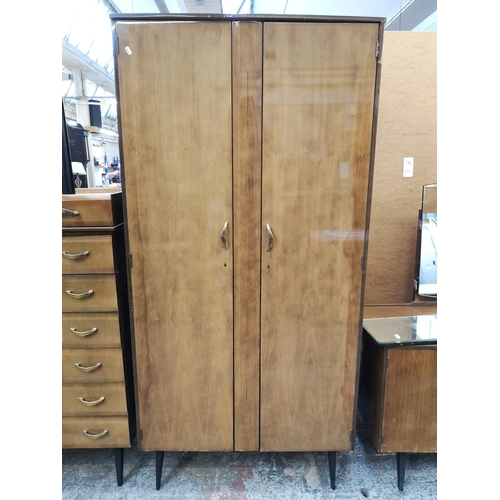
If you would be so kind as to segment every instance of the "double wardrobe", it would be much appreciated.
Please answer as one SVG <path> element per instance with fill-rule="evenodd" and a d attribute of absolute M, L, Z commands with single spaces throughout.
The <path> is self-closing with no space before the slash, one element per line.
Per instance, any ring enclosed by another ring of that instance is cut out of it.
<path fill-rule="evenodd" d="M 359 371 L 363 301 L 384 19 L 283 16 L 165 15 L 111 15 L 114 41 L 128 280 L 139 451 L 157 451 L 157 485 L 159 489 L 164 451 L 196 451 L 329 452 L 333 488 L 335 484 L 335 452 L 353 449 Z"/>

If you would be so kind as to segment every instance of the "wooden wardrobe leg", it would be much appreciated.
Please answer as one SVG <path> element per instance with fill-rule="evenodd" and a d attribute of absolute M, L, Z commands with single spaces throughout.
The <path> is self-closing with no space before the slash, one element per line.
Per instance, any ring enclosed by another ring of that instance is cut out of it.
<path fill-rule="evenodd" d="M 331 486 L 332 490 L 335 490 L 336 472 L 336 452 L 328 452 L 329 465 L 330 473 L 330 478 Z"/>
<path fill-rule="evenodd" d="M 161 479 L 163 463 L 164 453 L 163 451 L 157 451 L 156 454 L 156 490 L 159 490 L 161 485 Z"/>
<path fill-rule="evenodd" d="M 405 453 L 398 453 L 396 454 L 397 462 L 397 471 L 398 485 L 398 489 L 403 492 L 404 484 L 407 454 Z"/>
<path fill-rule="evenodd" d="M 124 454 L 124 449 L 122 448 L 117 448 L 114 450 L 115 454 L 115 462 L 116 472 L 117 482 L 118 486 L 122 486 L 123 482 L 123 476 Z"/>

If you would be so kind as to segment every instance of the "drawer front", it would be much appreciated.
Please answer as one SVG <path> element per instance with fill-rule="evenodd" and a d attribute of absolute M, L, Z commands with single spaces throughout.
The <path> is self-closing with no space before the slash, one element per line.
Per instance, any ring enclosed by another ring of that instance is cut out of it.
<path fill-rule="evenodd" d="M 114 226 L 112 201 L 109 194 L 96 195 L 73 195 L 63 196 L 62 203 L 63 212 L 62 217 L 62 227 L 110 227 Z M 65 211 L 74 212 L 72 213 L 66 213 Z"/>
<path fill-rule="evenodd" d="M 62 380 L 64 383 L 117 382 L 124 382 L 124 370 L 121 349 L 62 349 Z M 90 372 L 82 369 L 89 367 L 93 368 Z M 77 363 L 81 368 L 77 367 Z"/>
<path fill-rule="evenodd" d="M 121 348 L 120 330 L 118 313 L 62 313 L 62 348 Z"/>
<path fill-rule="evenodd" d="M 68 275 L 62 277 L 62 312 L 111 312 L 118 311 L 117 297 L 115 275 L 96 275 L 82 276 Z M 80 294 L 80 298 L 76 298 L 67 292 L 74 294 Z"/>
<path fill-rule="evenodd" d="M 112 235 L 93 235 L 91 236 L 66 236 L 62 238 L 62 274 L 113 274 L 115 271 L 113 254 Z"/>
<path fill-rule="evenodd" d="M 62 448 L 130 448 L 130 441 L 128 420 L 128 416 L 114 416 L 110 417 L 62 417 Z M 94 439 L 85 435 L 83 430 L 93 435 L 105 434 L 103 436 Z"/>
<path fill-rule="evenodd" d="M 101 384 L 93 383 L 85 384 L 63 384 L 62 389 L 62 416 L 110 416 L 127 415 L 127 411 L 125 387 L 125 383 L 105 383 Z"/>

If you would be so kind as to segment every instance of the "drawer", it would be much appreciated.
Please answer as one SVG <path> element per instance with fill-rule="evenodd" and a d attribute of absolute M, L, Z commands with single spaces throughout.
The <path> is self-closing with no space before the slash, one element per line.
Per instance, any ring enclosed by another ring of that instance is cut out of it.
<path fill-rule="evenodd" d="M 109 416 L 107 417 L 62 417 L 62 448 L 130 448 L 130 440 L 128 416 Z M 84 431 L 93 435 L 102 435 L 102 437 L 92 438 L 84 434 Z"/>
<path fill-rule="evenodd" d="M 62 382 L 67 383 L 114 382 L 124 382 L 124 370 L 121 349 L 62 349 Z M 90 371 L 86 371 L 76 366 L 77 363 L 82 367 L 96 367 Z"/>
<path fill-rule="evenodd" d="M 122 197 L 121 193 L 98 193 L 86 194 L 62 195 L 62 227 L 113 227 L 123 222 Z"/>
<path fill-rule="evenodd" d="M 84 384 L 63 384 L 62 389 L 62 416 L 107 416 L 127 415 L 127 409 L 125 387 L 125 383 L 88 383 Z M 84 399 L 81 402 L 80 398 Z"/>
<path fill-rule="evenodd" d="M 62 312 L 113 312 L 118 310 L 116 283 L 114 275 L 85 275 L 81 276 L 69 275 L 62 276 Z M 76 298 L 72 296 L 67 292 L 70 292 L 81 298 Z"/>
<path fill-rule="evenodd" d="M 118 313 L 62 313 L 62 348 L 121 348 L 120 327 Z"/>
<path fill-rule="evenodd" d="M 64 236 L 62 239 L 62 274 L 115 274 L 114 262 L 112 240 L 112 235 L 93 235 L 91 236 Z"/>

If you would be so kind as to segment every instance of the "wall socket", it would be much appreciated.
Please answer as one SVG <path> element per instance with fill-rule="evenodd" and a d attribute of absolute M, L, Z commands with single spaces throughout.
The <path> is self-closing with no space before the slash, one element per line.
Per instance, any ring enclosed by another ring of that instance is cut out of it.
<path fill-rule="evenodd" d="M 403 167 L 403 177 L 413 177 L 414 165 L 414 158 L 412 157 L 406 157 L 404 158 Z"/>

